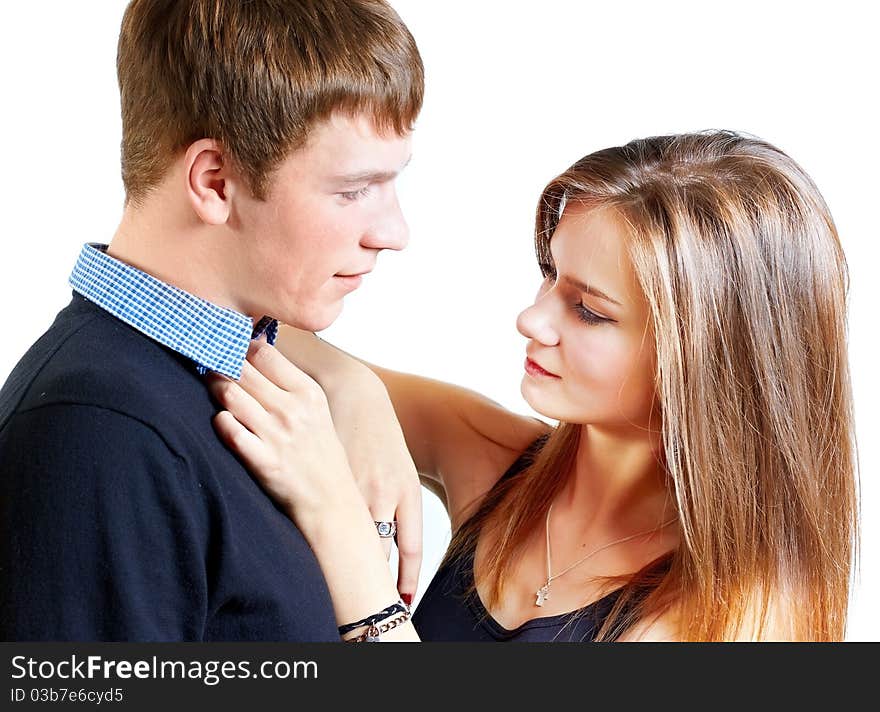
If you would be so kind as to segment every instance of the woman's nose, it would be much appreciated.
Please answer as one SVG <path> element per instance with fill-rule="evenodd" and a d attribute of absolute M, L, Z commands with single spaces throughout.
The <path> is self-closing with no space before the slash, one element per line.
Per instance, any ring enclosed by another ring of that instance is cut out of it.
<path fill-rule="evenodd" d="M 545 346 L 556 346 L 559 342 L 559 334 L 553 323 L 552 312 L 547 301 L 539 296 L 535 303 L 520 313 L 517 319 L 517 329 L 525 337 L 536 341 Z"/>

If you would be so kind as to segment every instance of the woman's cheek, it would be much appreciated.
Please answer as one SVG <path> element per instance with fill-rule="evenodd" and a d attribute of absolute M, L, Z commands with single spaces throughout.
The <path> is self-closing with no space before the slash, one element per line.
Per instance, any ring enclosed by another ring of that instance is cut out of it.
<path fill-rule="evenodd" d="M 647 416 L 654 403 L 654 372 L 653 343 L 647 342 L 629 350 L 628 354 L 621 358 L 621 363 L 626 362 L 627 366 L 620 376 L 620 406 L 626 417 L 634 421 L 642 419 Z"/>
<path fill-rule="evenodd" d="M 629 356 L 626 349 L 614 338 L 600 335 L 597 330 L 591 333 L 578 344 L 576 360 L 576 371 L 579 384 L 589 388 L 593 392 L 616 392 L 619 388 L 628 369 Z"/>
<path fill-rule="evenodd" d="M 651 357 L 639 344 L 606 332 L 604 335 L 596 333 L 589 346 L 580 350 L 578 368 L 580 384 L 594 394 L 601 393 L 610 412 L 618 412 L 630 417 L 638 415 L 651 400 L 650 386 L 653 382 Z"/>

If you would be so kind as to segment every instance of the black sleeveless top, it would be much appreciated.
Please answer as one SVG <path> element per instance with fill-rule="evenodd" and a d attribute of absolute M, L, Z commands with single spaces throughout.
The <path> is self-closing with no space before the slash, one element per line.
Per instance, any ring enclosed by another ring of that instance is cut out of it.
<path fill-rule="evenodd" d="M 413 617 L 413 623 L 422 641 L 497 642 L 582 642 L 594 640 L 601 626 L 620 594 L 620 588 L 585 607 L 569 613 L 531 619 L 513 630 L 507 629 L 490 616 L 476 592 L 466 593 L 473 585 L 474 550 L 469 550 L 457 559 L 439 569 L 426 590 Z M 531 461 L 534 455 L 546 441 L 546 435 L 533 443 L 502 476 L 501 481 L 521 472 Z"/>

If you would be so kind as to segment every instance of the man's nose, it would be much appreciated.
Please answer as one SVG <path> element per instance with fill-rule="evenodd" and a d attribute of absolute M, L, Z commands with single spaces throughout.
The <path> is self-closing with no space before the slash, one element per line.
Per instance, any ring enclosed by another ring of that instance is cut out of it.
<path fill-rule="evenodd" d="M 395 192 L 391 197 L 388 204 L 382 214 L 378 216 L 373 225 L 367 232 L 362 241 L 363 246 L 375 249 L 388 249 L 398 251 L 404 249 L 409 241 L 409 228 L 401 209 Z"/>

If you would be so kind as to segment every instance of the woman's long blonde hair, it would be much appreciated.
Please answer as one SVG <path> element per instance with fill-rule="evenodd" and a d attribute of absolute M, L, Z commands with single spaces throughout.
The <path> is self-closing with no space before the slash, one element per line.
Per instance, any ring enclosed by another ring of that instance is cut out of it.
<path fill-rule="evenodd" d="M 856 450 L 847 350 L 846 307 L 849 274 L 830 211 L 809 176 L 784 153 L 764 141 L 730 132 L 706 132 L 638 140 L 586 156 L 546 186 L 537 210 L 536 247 L 540 264 L 549 263 L 549 243 L 566 204 L 614 208 L 630 228 L 629 255 L 650 307 L 656 350 L 656 397 L 663 424 L 661 466 L 677 505 L 682 528 L 679 548 L 624 580 L 623 594 L 600 630 L 599 639 L 613 639 L 637 620 L 648 620 L 675 604 L 683 641 L 778 637 L 794 640 L 838 640 L 844 637 L 850 576 L 858 540 Z M 481 574 L 490 585 L 490 607 L 498 602 L 513 563 L 572 470 L 581 426 L 560 423 L 527 470 L 497 484 L 474 516 L 455 533 L 447 560 L 473 546 L 483 526 L 495 531 Z"/>

